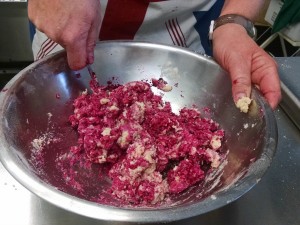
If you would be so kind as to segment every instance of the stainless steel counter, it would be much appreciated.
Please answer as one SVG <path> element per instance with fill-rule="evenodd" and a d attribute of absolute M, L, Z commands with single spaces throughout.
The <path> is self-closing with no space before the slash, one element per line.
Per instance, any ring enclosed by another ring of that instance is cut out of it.
<path fill-rule="evenodd" d="M 283 99 L 281 105 L 286 114 L 287 114 L 300 130 L 300 87 L 300 75 L 299 77 L 300 71 L 300 57 L 294 57 L 288 58 L 284 57 L 280 57 L 275 59 L 279 66 L 279 70 L 280 78 L 282 82 L 282 87 Z"/>
<path fill-rule="evenodd" d="M 191 225 L 195 224 L 199 225 L 203 224 L 208 225 L 212 224 L 217 225 L 300 225 L 300 219 L 300 131 L 280 107 L 275 113 L 278 124 L 279 136 L 278 149 L 273 162 L 267 173 L 257 185 L 245 195 L 236 201 L 226 206 L 214 211 L 201 216 L 181 221 L 170 223 L 174 225 Z M 7 225 L 66 225 L 70 224 L 74 225 L 81 224 L 90 225 L 127 224 L 129 223 L 104 222 L 91 219 L 80 216 L 61 209 L 48 203 L 32 194 L 13 179 L 0 164 L 0 224 Z M 279 66 L 294 66 L 289 64 L 289 59 L 287 58 L 284 65 L 280 64 Z M 300 57 L 292 62 L 300 64 Z M 281 70 L 281 76 L 284 76 L 286 70 Z M 300 80 L 300 71 L 298 71 L 298 79 Z"/>

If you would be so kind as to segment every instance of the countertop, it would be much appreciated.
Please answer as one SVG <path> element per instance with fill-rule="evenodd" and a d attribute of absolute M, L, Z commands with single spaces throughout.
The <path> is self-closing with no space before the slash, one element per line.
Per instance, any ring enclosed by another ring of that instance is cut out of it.
<path fill-rule="evenodd" d="M 300 225 L 300 163 L 300 131 L 283 109 L 280 106 L 275 112 L 278 128 L 279 140 L 276 154 L 271 166 L 265 175 L 258 184 L 242 197 L 226 206 L 201 216 L 170 223 L 174 225 L 191 225 L 195 224 L 216 225 Z M 11 177 L 0 163 L 0 224 L 5 225 L 66 225 L 70 224 L 75 225 L 83 224 L 88 225 L 129 224 L 118 222 L 107 222 L 99 221 L 77 215 L 59 208 L 48 203 L 31 193 Z M 297 59 L 289 60 L 289 58 L 282 59 L 278 59 L 280 70 L 280 76 L 286 78 L 289 71 L 292 71 L 281 67 L 293 67 L 294 63 L 300 65 L 300 56 Z M 298 78 L 300 81 L 300 75 L 298 70 Z M 280 60 L 284 60 L 283 64 Z"/>
<path fill-rule="evenodd" d="M 289 57 L 291 58 L 283 57 L 276 58 L 279 69 L 279 73 L 281 81 L 282 95 L 282 99 L 281 106 L 285 112 L 300 130 L 300 87 L 300 57 Z"/>

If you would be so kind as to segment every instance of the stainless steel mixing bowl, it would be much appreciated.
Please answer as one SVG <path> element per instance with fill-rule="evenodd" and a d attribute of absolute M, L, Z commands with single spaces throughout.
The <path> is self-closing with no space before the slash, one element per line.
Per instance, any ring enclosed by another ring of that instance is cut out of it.
<path fill-rule="evenodd" d="M 173 91 L 164 94 L 164 100 L 170 101 L 175 112 L 182 107 L 196 105 L 205 116 L 217 121 L 226 133 L 226 140 L 223 146 L 223 150 L 228 150 L 227 158 L 216 173 L 210 175 L 204 183 L 199 184 L 172 200 L 172 203 L 156 207 L 142 208 L 119 207 L 101 204 L 86 200 L 93 197 L 100 189 L 108 187 L 110 181 L 98 183 L 94 180 L 84 180 L 92 187 L 87 192 L 85 197 L 80 196 L 70 187 L 65 183 L 61 173 L 55 166 L 57 157 L 69 151 L 70 146 L 75 145 L 77 136 L 68 123 L 68 118 L 72 113 L 72 101 L 83 91 L 89 88 L 90 77 L 87 69 L 77 72 L 71 71 L 67 65 L 65 52 L 59 52 L 34 63 L 15 76 L 0 93 L 0 119 L 0 157 L 3 164 L 13 177 L 32 192 L 49 202 L 75 213 L 102 220 L 141 222 L 157 222 L 178 220 L 202 214 L 228 204 L 243 195 L 259 181 L 270 165 L 275 152 L 277 141 L 277 127 L 272 111 L 259 92 L 253 88 L 252 97 L 254 101 L 248 114 L 241 113 L 234 105 L 231 95 L 231 83 L 228 75 L 211 59 L 180 48 L 147 43 L 127 42 L 101 42 L 96 46 L 95 55 L 95 62 L 93 68 L 98 77 L 100 83 L 105 84 L 109 81 L 120 83 L 136 80 L 145 80 L 162 77 L 173 86 Z M 35 145 L 43 145 L 42 150 L 38 151 Z M 39 140 L 44 142 L 33 141 Z"/>

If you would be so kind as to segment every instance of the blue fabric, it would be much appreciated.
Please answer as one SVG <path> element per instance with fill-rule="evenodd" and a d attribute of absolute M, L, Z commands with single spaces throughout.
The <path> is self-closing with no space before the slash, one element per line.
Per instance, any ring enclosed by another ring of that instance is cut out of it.
<path fill-rule="evenodd" d="M 197 21 L 194 27 L 197 31 L 199 34 L 201 41 L 201 43 L 207 55 L 212 56 L 212 47 L 209 40 L 208 36 L 209 32 L 209 28 L 211 21 L 219 17 L 222 8 L 224 4 L 224 0 L 217 0 L 215 4 L 213 5 L 209 11 L 197 11 L 193 13 Z"/>
<path fill-rule="evenodd" d="M 29 22 L 29 27 L 30 37 L 31 43 L 33 41 L 33 37 L 34 37 L 36 31 L 35 26 L 30 20 L 28 20 Z M 28 7 L 28 2 L 29 0 L 26 2 L 26 3 Z"/>
<path fill-rule="evenodd" d="M 33 38 L 36 31 L 34 24 L 30 21 L 29 22 L 29 27 L 30 37 L 31 43 L 33 40 Z"/>

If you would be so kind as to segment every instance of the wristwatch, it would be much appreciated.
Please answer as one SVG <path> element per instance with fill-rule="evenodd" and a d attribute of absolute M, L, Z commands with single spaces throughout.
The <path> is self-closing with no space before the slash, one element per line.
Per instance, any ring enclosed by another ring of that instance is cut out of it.
<path fill-rule="evenodd" d="M 252 21 L 249 20 L 245 17 L 240 15 L 234 14 L 228 14 L 221 16 L 215 20 L 212 20 L 210 25 L 209 32 L 209 39 L 212 40 L 213 31 L 219 27 L 228 23 L 233 23 L 238 24 L 244 27 L 251 38 L 254 39 L 256 38 L 257 32 L 255 27 Z"/>

